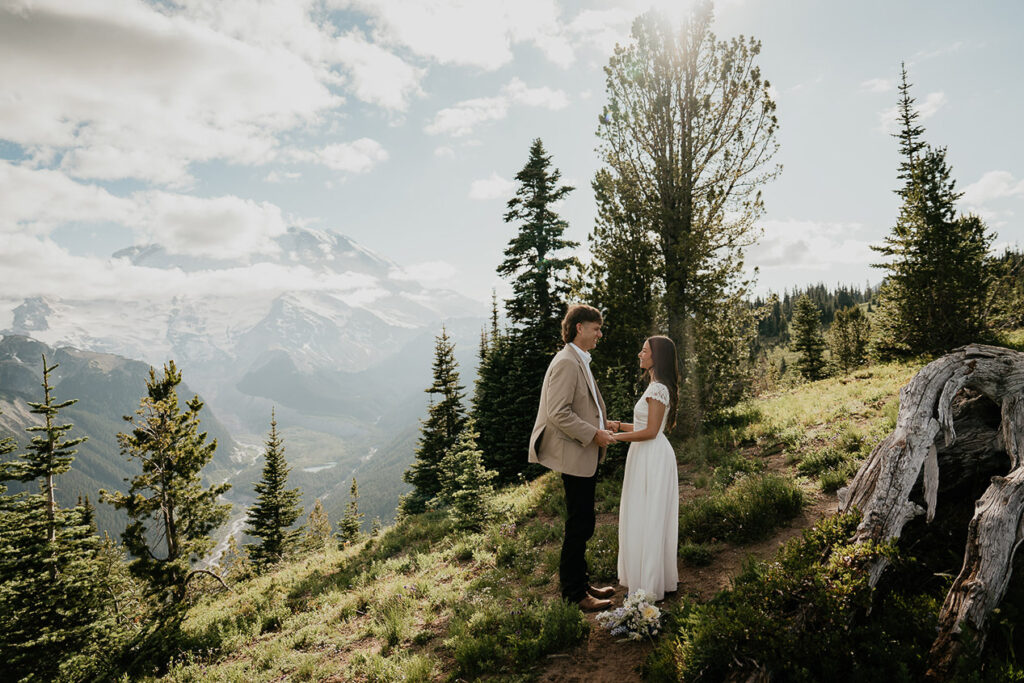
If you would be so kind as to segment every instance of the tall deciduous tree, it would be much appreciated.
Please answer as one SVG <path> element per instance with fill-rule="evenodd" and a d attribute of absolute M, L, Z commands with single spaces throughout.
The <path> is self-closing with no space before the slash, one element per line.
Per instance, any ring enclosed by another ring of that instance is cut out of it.
<path fill-rule="evenodd" d="M 710 2 L 698 2 L 677 29 L 658 12 L 649 12 L 635 19 L 630 43 L 617 47 L 605 70 L 608 101 L 599 120 L 600 152 L 615 189 L 627 199 L 635 196 L 643 225 L 651 227 L 659 253 L 668 333 L 676 342 L 682 379 L 682 415 L 699 418 L 739 399 L 735 388 L 744 386 L 742 374 L 749 372 L 749 357 L 755 334 L 753 310 L 738 304 L 745 298 L 748 284 L 742 277 L 742 251 L 756 240 L 755 220 L 764 212 L 760 187 L 779 172 L 771 161 L 777 149 L 775 138 L 777 121 L 769 87 L 756 63 L 761 43 L 745 36 L 719 42 L 710 30 L 713 11 Z M 744 342 L 718 345 L 713 335 L 728 327 Z M 681 430 L 696 425 L 680 419 Z"/>
<path fill-rule="evenodd" d="M 825 343 L 821 331 L 820 312 L 814 303 L 807 295 L 802 295 L 795 304 L 793 324 L 791 328 L 792 338 L 792 348 L 800 354 L 797 363 L 797 368 L 806 379 L 813 380 L 819 379 L 824 375 L 825 363 L 824 355 Z"/>
<path fill-rule="evenodd" d="M 284 457 L 284 446 L 277 432 L 276 418 L 272 410 L 269 435 L 265 443 L 264 462 L 261 481 L 254 486 L 258 501 L 248 512 L 248 534 L 261 539 L 261 543 L 248 546 L 249 555 L 258 566 L 264 567 L 280 561 L 293 547 L 302 533 L 302 528 L 292 529 L 302 512 L 300 501 L 302 491 L 298 488 L 286 489 L 290 469 Z"/>
<path fill-rule="evenodd" d="M 196 395 L 186 403 L 186 409 L 181 411 L 176 390 L 183 377 L 171 360 L 159 378 L 151 367 L 146 392 L 134 416 L 124 417 L 132 426 L 131 433 L 118 433 L 122 454 L 141 468 L 141 473 L 132 478 L 129 493 L 100 491 L 104 500 L 127 512 L 129 523 L 122 535 L 123 544 L 134 557 L 131 566 L 133 573 L 148 582 L 156 594 L 165 602 L 184 599 L 189 580 L 197 573 L 210 571 L 191 569 L 191 563 L 201 558 L 213 545 L 210 533 L 227 520 L 232 505 L 218 503 L 218 497 L 230 489 L 230 483 L 204 487 L 200 472 L 215 454 L 216 440 L 207 442 L 207 434 L 200 431 L 199 414 L 204 405 Z"/>
<path fill-rule="evenodd" d="M 917 123 L 919 116 L 904 67 L 901 72 L 900 95 L 898 106 L 900 130 L 894 135 L 899 140 L 901 159 L 898 177 L 904 184 L 896 191 L 902 202 L 895 226 L 882 244 L 871 247 L 889 260 L 876 266 L 888 270 L 879 295 L 879 309 L 873 346 L 876 354 L 884 358 L 927 353 L 939 353 L 979 339 L 985 331 L 985 308 L 988 280 L 986 255 L 993 238 L 979 217 L 972 215 L 956 215 L 956 203 L 962 194 L 956 191 L 951 167 L 946 160 L 946 148 L 931 146 L 923 141 L 924 128 Z"/>
<path fill-rule="evenodd" d="M 405 481 L 413 485 L 413 490 L 401 501 L 402 510 L 407 513 L 416 513 L 424 511 L 428 502 L 434 498 L 440 489 L 438 466 L 447 451 L 453 446 L 467 419 L 464 403 L 464 388 L 460 383 L 458 368 L 454 353 L 454 344 L 443 327 L 440 336 L 436 337 L 435 354 L 433 364 L 433 384 L 425 391 L 433 397 L 439 397 L 437 401 L 432 400 L 428 412 L 428 417 L 422 424 L 421 433 L 413 464 L 404 474 Z"/>

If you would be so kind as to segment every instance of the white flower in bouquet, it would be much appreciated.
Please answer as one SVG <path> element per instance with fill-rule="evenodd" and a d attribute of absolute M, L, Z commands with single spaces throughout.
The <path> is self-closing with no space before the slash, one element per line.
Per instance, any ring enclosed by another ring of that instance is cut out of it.
<path fill-rule="evenodd" d="M 612 635 L 623 635 L 632 640 L 640 640 L 646 637 L 652 637 L 658 634 L 660 629 L 661 610 L 651 604 L 650 597 L 642 590 L 637 590 L 627 596 L 622 607 L 612 610 L 599 613 L 596 617 L 599 624 L 605 628 L 609 629 Z"/>

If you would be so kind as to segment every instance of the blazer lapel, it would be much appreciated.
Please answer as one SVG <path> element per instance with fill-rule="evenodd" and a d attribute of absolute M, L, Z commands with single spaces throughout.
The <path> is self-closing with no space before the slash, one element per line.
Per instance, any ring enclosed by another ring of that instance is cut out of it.
<path fill-rule="evenodd" d="M 588 392 L 594 400 L 596 405 L 600 406 L 603 414 L 604 413 L 603 402 L 597 389 L 596 384 L 596 380 L 591 384 L 587 365 L 577 351 L 567 345 L 566 349 L 577 361 L 583 374 L 585 384 L 588 388 Z"/>

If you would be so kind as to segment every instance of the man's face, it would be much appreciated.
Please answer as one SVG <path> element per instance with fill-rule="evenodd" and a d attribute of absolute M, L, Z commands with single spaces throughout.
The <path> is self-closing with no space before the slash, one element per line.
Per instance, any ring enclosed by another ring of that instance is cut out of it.
<path fill-rule="evenodd" d="M 596 347 L 598 341 L 602 336 L 601 327 L 601 323 L 597 322 L 585 322 L 583 323 L 577 323 L 577 334 L 574 342 L 578 347 L 584 351 L 589 351 Z"/>

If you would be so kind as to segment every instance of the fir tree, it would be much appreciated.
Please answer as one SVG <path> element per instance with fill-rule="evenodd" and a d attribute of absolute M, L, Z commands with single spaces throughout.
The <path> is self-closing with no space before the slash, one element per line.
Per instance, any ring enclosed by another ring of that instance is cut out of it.
<path fill-rule="evenodd" d="M 497 473 L 497 483 L 502 485 L 516 482 L 524 472 L 523 459 L 512 456 L 523 449 L 522 436 L 507 428 L 508 415 L 505 408 L 509 393 L 508 383 L 517 357 L 514 343 L 506 332 L 499 328 L 496 296 L 492 295 L 492 311 L 491 326 L 480 353 L 472 404 L 472 415 L 478 427 L 480 435 L 478 443 L 483 454 L 485 465 Z"/>
<path fill-rule="evenodd" d="M 820 322 L 820 312 L 808 296 L 804 295 L 796 301 L 793 323 L 791 330 L 793 337 L 792 348 L 800 354 L 797 364 L 798 369 L 804 378 L 811 380 L 821 379 L 825 366 L 824 352 L 825 344 L 821 333 Z"/>
<path fill-rule="evenodd" d="M 371 531 L 370 533 L 371 537 L 376 538 L 380 533 L 382 527 L 382 523 L 380 517 L 374 517 L 371 524 Z"/>
<path fill-rule="evenodd" d="M 305 547 L 309 550 L 323 550 L 327 545 L 331 538 L 332 532 L 330 522 L 327 514 L 324 509 L 319 497 L 315 502 L 314 506 L 308 517 L 306 528 L 306 534 L 304 542 Z"/>
<path fill-rule="evenodd" d="M 85 439 L 63 440 L 73 425 L 58 423 L 59 411 L 75 401 L 55 402 L 48 379 L 53 369 L 43 356 L 43 402 L 29 402 L 35 414 L 43 416 L 43 425 L 27 428 L 35 434 L 27 452 L 0 467 L 0 657 L 5 673 L 13 679 L 54 680 L 75 680 L 96 676 L 106 651 L 116 637 L 114 610 L 98 560 L 99 544 L 92 505 L 86 501 L 66 510 L 55 503 L 56 477 L 70 469 L 75 453 L 73 447 Z M 4 482 L 38 482 L 42 493 L 7 495 Z M 14 451 L 13 440 L 0 438 L 0 456 Z"/>
<path fill-rule="evenodd" d="M 661 301 L 664 293 L 658 276 L 663 263 L 650 221 L 645 219 L 637 189 L 618 186 L 621 181 L 605 169 L 597 171 L 592 185 L 597 201 L 598 214 L 596 224 L 588 239 L 593 259 L 586 269 L 580 298 L 599 308 L 604 313 L 603 338 L 594 352 L 594 366 L 609 416 L 629 416 L 639 390 L 640 374 L 636 356 L 645 339 L 662 327 Z"/>
<path fill-rule="evenodd" d="M 360 536 L 363 514 L 359 512 L 358 505 L 358 487 L 356 479 L 353 477 L 350 489 L 350 499 L 346 507 L 345 515 L 339 524 L 338 536 L 342 543 L 346 545 L 354 542 L 358 540 Z"/>
<path fill-rule="evenodd" d="M 134 416 L 124 417 L 133 426 L 132 433 L 118 433 L 122 454 L 132 461 L 137 461 L 142 472 L 131 479 L 129 493 L 100 491 L 104 500 L 127 512 L 129 523 L 122 535 L 124 546 L 135 557 L 130 566 L 134 574 L 147 582 L 163 604 L 184 600 L 189 580 L 198 573 L 212 574 L 207 570 L 191 570 L 191 563 L 202 558 L 214 543 L 208 534 L 227 520 L 231 505 L 218 503 L 218 497 L 230 489 L 230 483 L 204 487 L 200 472 L 215 454 L 216 440 L 208 442 L 206 432 L 200 432 L 199 414 L 204 405 L 197 396 L 186 402 L 186 411 L 180 409 L 176 389 L 183 377 L 171 360 L 159 378 L 151 367 L 146 392 Z"/>
<path fill-rule="evenodd" d="M 492 497 L 493 493 L 492 483 L 496 474 L 484 467 L 481 453 L 476 444 L 477 435 L 474 423 L 470 420 L 459 437 L 458 441 L 441 462 L 442 482 L 441 489 L 438 495 L 438 504 L 449 508 L 449 513 L 458 528 L 479 530 L 489 519 L 493 511 Z"/>
<path fill-rule="evenodd" d="M 853 306 L 847 309 L 838 311 L 835 315 L 833 321 L 826 334 L 833 362 L 840 371 L 844 374 L 861 365 L 867 360 L 867 347 L 870 336 L 870 324 L 863 310 L 858 306 Z"/>
<path fill-rule="evenodd" d="M 435 355 L 433 363 L 433 382 L 426 392 L 432 396 L 439 396 L 439 400 L 430 404 L 427 418 L 422 424 L 421 433 L 413 465 L 404 473 L 404 480 L 413 486 L 411 493 L 402 500 L 402 510 L 407 513 L 416 513 L 424 511 L 428 502 L 436 496 L 440 488 L 438 465 L 447 451 L 454 444 L 466 421 L 466 413 L 464 405 L 464 388 L 460 383 L 459 373 L 454 355 L 454 345 L 443 327 L 440 336 L 436 338 Z"/>
<path fill-rule="evenodd" d="M 516 227 L 516 233 L 509 242 L 496 272 L 511 283 L 513 294 L 504 304 L 510 327 L 504 344 L 494 340 L 493 361 L 485 368 L 493 388 L 501 391 L 501 417 L 496 421 L 481 413 L 479 425 L 488 463 L 498 471 L 503 482 L 515 481 L 520 475 L 534 476 L 544 471 L 539 465 L 528 466 L 526 460 L 527 439 L 533 425 L 542 381 L 551 356 L 562 346 L 560 327 L 570 289 L 569 273 L 579 262 L 565 250 L 575 249 L 578 244 L 563 237 L 568 224 L 554 211 L 554 204 L 565 198 L 574 188 L 560 184 L 561 172 L 554 168 L 541 140 L 536 138 L 531 144 L 527 162 L 516 175 L 517 187 L 514 196 L 508 201 L 504 221 Z M 484 400 L 478 400 L 476 406 L 484 405 Z M 454 444 L 456 433 L 447 447 Z"/>
<path fill-rule="evenodd" d="M 956 203 L 962 194 L 956 191 L 951 168 L 946 160 L 946 148 L 929 146 L 923 139 L 924 128 L 917 124 L 919 113 L 915 107 L 904 67 L 901 73 L 899 110 L 900 131 L 896 133 L 902 158 L 897 175 L 904 184 L 896 191 L 902 202 L 896 224 L 882 244 L 871 247 L 889 260 L 875 266 L 887 269 L 886 280 L 880 291 L 874 348 L 876 354 L 885 358 L 926 353 L 940 353 L 981 338 L 985 329 L 984 308 L 988 279 L 986 256 L 993 237 L 977 216 L 956 216 Z"/>
<path fill-rule="evenodd" d="M 247 514 L 249 527 L 245 530 L 249 535 L 261 539 L 261 543 L 247 546 L 248 554 L 257 566 L 266 567 L 280 561 L 293 547 L 302 533 L 302 529 L 291 529 L 302 513 L 300 501 L 301 493 L 300 488 L 286 489 L 288 476 L 290 469 L 284 457 L 284 446 L 277 432 L 276 418 L 273 410 L 269 434 L 265 443 L 264 462 L 261 481 L 254 485 L 257 501 Z"/>

